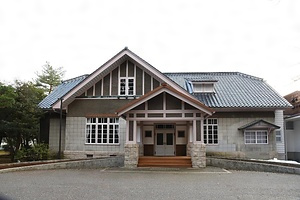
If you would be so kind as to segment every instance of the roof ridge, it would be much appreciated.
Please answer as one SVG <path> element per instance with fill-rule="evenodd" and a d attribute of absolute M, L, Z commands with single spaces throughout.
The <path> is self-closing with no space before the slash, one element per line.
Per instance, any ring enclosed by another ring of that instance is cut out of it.
<path fill-rule="evenodd" d="M 238 75 L 243 77 L 250 78 L 255 80 L 264 81 L 264 80 L 265 79 L 261 78 L 251 75 L 240 72 L 165 72 L 162 74 L 194 74 L 211 75 Z"/>
<path fill-rule="evenodd" d="M 264 81 L 264 79 L 262 78 L 247 74 L 239 72 L 237 72 L 237 75 L 244 76 L 242 77 L 250 78 L 255 80 Z"/>
<path fill-rule="evenodd" d="M 79 76 L 65 80 L 64 80 L 60 83 L 65 83 L 69 82 L 83 78 L 87 78 L 85 77 L 89 76 L 89 74 L 86 74 Z"/>
<path fill-rule="evenodd" d="M 177 74 L 175 73 L 182 74 L 200 74 L 198 73 L 205 74 L 219 74 L 217 73 L 222 74 L 228 74 L 232 73 L 230 74 L 236 74 L 241 72 L 163 72 L 163 74 Z"/>

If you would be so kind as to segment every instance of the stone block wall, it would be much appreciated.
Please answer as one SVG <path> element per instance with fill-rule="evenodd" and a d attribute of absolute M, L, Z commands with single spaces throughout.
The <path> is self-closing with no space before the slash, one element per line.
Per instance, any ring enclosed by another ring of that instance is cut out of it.
<path fill-rule="evenodd" d="M 66 138 L 65 142 L 66 142 L 64 153 L 65 157 L 74 159 L 75 158 L 99 157 L 106 156 L 117 156 L 124 155 L 125 134 L 126 132 L 126 121 L 120 118 L 119 130 L 119 144 L 85 144 L 85 140 L 86 118 L 84 117 L 67 117 L 66 124 Z"/>
<path fill-rule="evenodd" d="M 195 168 L 199 168 L 206 167 L 206 149 L 205 144 L 190 144 L 191 148 L 191 153 L 192 167 Z"/>
<path fill-rule="evenodd" d="M 139 154 L 139 145 L 137 144 L 125 144 L 125 155 L 124 166 L 127 168 L 136 168 L 138 164 Z"/>
<path fill-rule="evenodd" d="M 54 152 L 58 152 L 59 150 L 59 139 L 60 123 L 60 119 L 58 118 L 52 118 L 51 120 L 50 118 L 49 135 L 49 146 L 50 150 Z M 65 148 L 65 133 L 66 121 L 64 120 L 62 120 L 62 126 L 61 143 L 61 150 L 63 151 Z"/>
<path fill-rule="evenodd" d="M 274 117 L 235 117 L 223 117 L 218 119 L 218 135 L 219 139 L 218 144 L 210 145 L 206 146 L 207 155 L 218 156 L 222 157 L 235 158 L 247 158 L 268 159 L 273 158 L 277 156 L 276 150 L 275 131 L 268 135 L 269 144 L 245 144 L 243 131 L 237 129 L 238 128 L 255 120 L 262 119 L 271 123 L 274 123 Z"/>

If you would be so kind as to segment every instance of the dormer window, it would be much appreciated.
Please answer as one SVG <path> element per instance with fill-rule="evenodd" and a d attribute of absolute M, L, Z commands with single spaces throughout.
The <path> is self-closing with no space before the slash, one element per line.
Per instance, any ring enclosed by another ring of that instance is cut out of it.
<path fill-rule="evenodd" d="M 185 82 L 186 84 L 187 91 L 192 94 L 193 93 L 214 93 L 215 91 L 215 84 L 219 81 L 211 77 L 201 77 L 197 78 L 187 78 Z"/>
<path fill-rule="evenodd" d="M 217 81 L 192 81 L 193 91 L 193 93 L 213 93 L 215 92 L 214 88 L 215 84 Z"/>
<path fill-rule="evenodd" d="M 193 92 L 196 93 L 213 93 L 214 91 L 214 83 L 212 82 L 193 82 Z"/>

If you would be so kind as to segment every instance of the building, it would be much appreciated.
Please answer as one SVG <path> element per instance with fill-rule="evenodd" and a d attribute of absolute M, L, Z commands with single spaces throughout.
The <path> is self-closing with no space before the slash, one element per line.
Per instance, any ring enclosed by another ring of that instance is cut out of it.
<path fill-rule="evenodd" d="M 293 105 L 293 107 L 288 109 L 284 112 L 285 116 L 285 125 L 286 139 L 286 143 L 287 159 L 292 160 L 294 160 L 300 162 L 300 91 L 296 91 L 292 93 L 285 96 L 284 98 L 288 101 Z"/>
<path fill-rule="evenodd" d="M 41 123 L 41 140 L 49 142 L 50 148 L 57 151 L 59 147 L 59 130 L 61 124 L 61 149 L 67 157 L 76 158 L 93 157 L 107 155 L 125 155 L 125 167 L 136 167 L 140 156 L 191 156 L 192 167 L 205 167 L 206 155 L 222 156 L 237 158 L 256 158 L 267 159 L 276 157 L 285 158 L 283 119 L 283 110 L 290 107 L 289 103 L 260 78 L 237 72 L 187 73 L 162 73 L 127 48 L 125 48 L 91 74 L 82 76 L 65 81 L 59 86 L 38 105 L 48 111 Z M 59 113 L 61 107 L 64 113 L 61 121 Z M 281 142 L 276 143 L 277 136 Z"/>

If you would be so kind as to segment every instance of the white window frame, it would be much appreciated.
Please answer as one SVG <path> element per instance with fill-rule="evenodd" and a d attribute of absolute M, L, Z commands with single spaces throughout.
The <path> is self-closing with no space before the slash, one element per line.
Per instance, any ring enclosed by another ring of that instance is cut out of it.
<path fill-rule="evenodd" d="M 120 77 L 119 80 L 119 95 L 122 96 L 134 96 L 136 91 L 135 90 L 136 85 L 135 84 L 135 77 Z M 124 79 L 125 79 L 125 94 L 121 94 L 121 80 Z M 129 84 L 130 83 L 129 80 L 133 80 L 133 89 L 132 94 L 129 94 L 130 89 Z"/>
<path fill-rule="evenodd" d="M 214 118 L 208 118 L 203 121 L 203 129 L 204 143 L 208 145 L 218 145 L 219 138 L 218 133 L 219 135 L 218 119 Z M 211 135 L 212 139 L 210 143 L 208 138 L 210 134 L 209 135 L 209 131 L 211 127 Z M 214 141 L 217 140 L 217 142 Z M 215 138 L 216 136 L 216 140 Z"/>
<path fill-rule="evenodd" d="M 245 130 L 244 133 L 244 143 L 247 144 L 268 144 L 268 131 L 266 130 Z M 251 133 L 253 137 L 254 136 L 255 137 L 249 138 L 248 135 L 246 135 Z M 258 135 L 260 134 L 262 133 L 266 134 L 262 136 Z M 261 137 L 265 137 L 266 135 L 266 139 L 262 139 Z M 267 141 L 265 142 L 258 142 L 260 141 Z"/>
<path fill-rule="evenodd" d="M 109 145 L 120 144 L 120 136 L 119 132 L 120 128 L 119 123 L 119 118 L 86 118 L 85 139 L 85 144 L 102 144 Z"/>
<path fill-rule="evenodd" d="M 277 143 L 281 143 L 282 142 L 282 138 L 281 131 L 280 130 L 276 130 L 275 133 L 276 137 L 276 141 Z"/>

